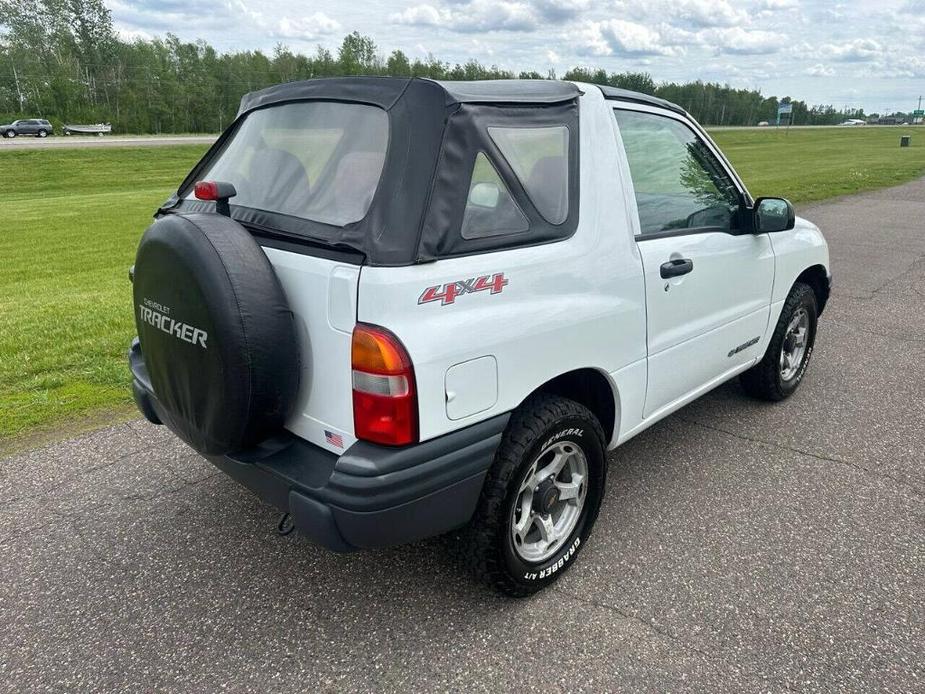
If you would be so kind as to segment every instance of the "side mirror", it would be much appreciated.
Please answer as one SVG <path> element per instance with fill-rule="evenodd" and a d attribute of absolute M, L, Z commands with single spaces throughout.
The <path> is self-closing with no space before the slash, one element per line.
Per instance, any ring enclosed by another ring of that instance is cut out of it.
<path fill-rule="evenodd" d="M 788 200 L 781 198 L 764 197 L 758 199 L 754 205 L 754 225 L 755 233 L 769 233 L 789 230 L 795 227 L 795 211 L 793 206 Z"/>
<path fill-rule="evenodd" d="M 474 185 L 470 191 L 468 200 L 470 204 L 480 207 L 489 208 L 493 208 L 497 207 L 500 196 L 500 189 L 496 183 L 492 182 L 481 182 Z"/>

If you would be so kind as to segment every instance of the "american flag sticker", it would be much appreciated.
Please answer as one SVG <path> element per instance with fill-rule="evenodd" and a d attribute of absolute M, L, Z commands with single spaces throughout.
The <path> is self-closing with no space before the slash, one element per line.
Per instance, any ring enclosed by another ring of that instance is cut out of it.
<path fill-rule="evenodd" d="M 341 435 L 330 431 L 325 429 L 324 433 L 325 437 L 327 443 L 333 446 L 340 448 L 344 448 L 343 439 Z"/>

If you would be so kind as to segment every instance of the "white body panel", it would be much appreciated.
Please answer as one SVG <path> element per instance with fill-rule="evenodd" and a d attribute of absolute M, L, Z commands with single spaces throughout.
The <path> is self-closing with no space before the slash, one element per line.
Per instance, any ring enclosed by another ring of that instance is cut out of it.
<path fill-rule="evenodd" d="M 755 361 L 760 355 L 756 348 L 767 327 L 770 297 L 774 276 L 774 258 L 767 234 L 734 236 L 718 232 L 653 239 L 639 242 L 645 269 L 648 322 L 648 388 L 644 413 L 646 417 L 693 391 L 717 375 Z M 675 258 L 691 259 L 695 267 L 689 274 L 669 279 L 660 277 L 660 265 Z M 753 340 L 755 344 L 738 352 L 733 350 Z"/>
<path fill-rule="evenodd" d="M 325 430 L 342 436 L 345 449 L 353 442 L 350 354 L 351 331 L 357 321 L 380 325 L 395 333 L 409 352 L 415 372 L 420 438 L 424 441 L 515 409 L 535 390 L 557 376 L 578 369 L 593 369 L 605 377 L 612 390 L 615 406 L 612 447 L 760 360 L 787 293 L 800 273 L 816 264 L 828 269 L 828 250 L 818 228 L 799 218 L 794 230 L 772 234 L 691 233 L 641 241 L 632 180 L 610 101 L 591 85 L 579 85 L 585 93 L 580 99 L 580 193 L 578 230 L 563 241 L 401 267 L 361 267 L 270 249 L 266 251 L 279 276 L 299 323 L 304 378 L 297 412 L 287 427 L 311 442 L 339 452 L 325 437 Z M 452 304 L 417 301 L 426 288 L 503 272 L 506 283 L 501 292 L 482 291 L 459 295 Z M 660 277 L 659 265 L 677 256 L 694 260 L 693 272 L 667 281 Z M 626 104 L 627 108 L 669 115 L 697 130 L 727 168 L 729 164 L 695 122 L 654 107 Z M 739 179 L 729 166 L 729 174 L 750 201 Z"/>
<path fill-rule="evenodd" d="M 355 441 L 354 437 L 351 372 L 351 338 L 356 319 L 356 297 L 360 268 L 331 260 L 269 248 L 264 248 L 280 281 L 296 320 L 302 369 L 299 396 L 294 412 L 286 426 L 289 430 L 310 442 L 335 452 L 341 453 Z M 331 445 L 324 431 L 341 436 L 344 446 Z"/>
<path fill-rule="evenodd" d="M 641 264 L 623 198 L 612 192 L 623 190 L 624 182 L 615 161 L 619 157 L 610 116 L 597 89 L 581 98 L 580 125 L 580 206 L 578 231 L 569 239 L 549 244 L 437 261 L 429 264 L 403 267 L 363 267 L 360 279 L 358 320 L 384 326 L 396 334 L 406 347 L 414 365 L 419 400 L 420 436 L 423 441 L 515 408 L 535 389 L 561 373 L 591 367 L 606 375 L 645 358 L 645 303 Z M 471 416 L 451 420 L 447 414 L 446 374 L 453 366 L 484 356 L 493 356 L 497 363 L 498 395 L 494 405 Z M 452 304 L 416 303 L 426 287 L 502 272 L 508 282 L 501 293 L 480 292 L 461 296 Z M 645 389 L 627 394 L 641 412 Z"/>

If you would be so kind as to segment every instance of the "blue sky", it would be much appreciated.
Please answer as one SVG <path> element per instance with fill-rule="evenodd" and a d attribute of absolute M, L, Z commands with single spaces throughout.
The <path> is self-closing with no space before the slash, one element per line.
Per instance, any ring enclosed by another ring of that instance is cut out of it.
<path fill-rule="evenodd" d="M 649 72 L 657 81 L 717 80 L 779 96 L 789 95 L 809 102 L 866 108 L 867 112 L 913 109 L 919 94 L 925 94 L 925 0 L 832 2 L 791 0 L 539 0 L 420 0 L 327 2 L 323 0 L 218 0 L 207 4 L 177 0 L 107 0 L 117 29 L 124 37 L 162 35 L 169 31 L 185 39 L 203 38 L 220 50 L 269 49 L 281 41 L 295 51 L 312 52 L 318 44 L 335 49 L 345 33 L 355 30 L 373 37 L 384 54 L 398 48 L 413 57 L 431 54 L 454 63 L 472 59 L 510 69 L 564 70 L 577 65 Z"/>

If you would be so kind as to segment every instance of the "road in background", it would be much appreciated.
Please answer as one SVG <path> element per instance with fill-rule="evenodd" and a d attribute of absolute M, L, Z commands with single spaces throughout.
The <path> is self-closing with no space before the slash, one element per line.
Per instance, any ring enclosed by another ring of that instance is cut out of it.
<path fill-rule="evenodd" d="M 219 135 L 169 135 L 153 136 L 131 135 L 100 136 L 58 136 L 39 138 L 22 136 L 10 139 L 0 137 L 0 153 L 6 148 L 13 149 L 39 149 L 65 147 L 75 148 L 88 147 L 151 146 L 213 143 Z M 722 130 L 787 130 L 786 126 L 779 128 L 773 125 L 764 127 L 752 126 L 710 126 L 707 131 Z M 833 128 L 846 129 L 846 126 L 791 126 L 791 129 L 810 129 L 825 130 Z M 854 127 L 884 128 L 920 127 L 922 126 L 856 126 Z"/>
<path fill-rule="evenodd" d="M 161 427 L 135 421 L 0 461 L 0 681 L 6 690 L 335 690 L 809 691 L 921 691 L 925 680 L 925 318 L 925 180 L 800 210 L 824 229 L 831 246 L 836 289 L 820 324 L 812 365 L 795 397 L 775 405 L 748 400 L 734 381 L 708 394 L 612 453 L 607 495 L 594 535 L 575 566 L 554 588 L 525 601 L 505 600 L 473 584 L 439 539 L 397 549 L 342 556 L 323 551 L 296 534 L 281 538 L 274 530 L 279 514 L 210 466 Z"/>
<path fill-rule="evenodd" d="M 217 139 L 218 135 L 175 135 L 153 136 L 107 136 L 57 136 L 42 138 L 21 136 L 14 138 L 0 138 L 0 153 L 5 150 L 67 148 L 138 146 L 156 146 L 211 143 Z"/>

